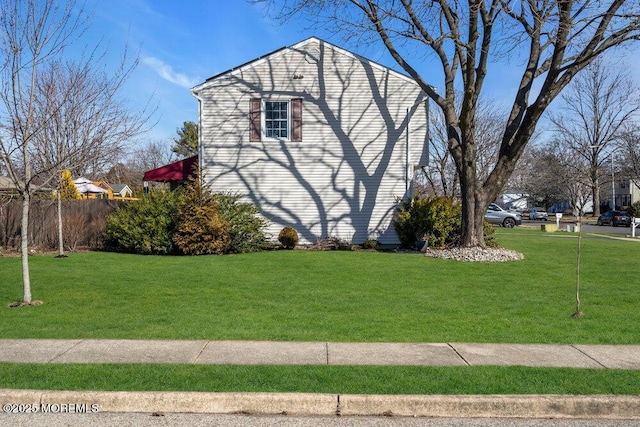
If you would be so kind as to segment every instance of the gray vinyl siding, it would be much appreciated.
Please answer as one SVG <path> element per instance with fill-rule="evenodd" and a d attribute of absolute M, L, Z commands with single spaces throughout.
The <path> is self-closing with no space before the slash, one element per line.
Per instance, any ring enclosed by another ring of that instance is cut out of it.
<path fill-rule="evenodd" d="M 398 243 L 391 222 L 398 200 L 406 196 L 407 172 L 424 160 L 424 147 L 427 131 L 424 103 L 416 107 L 411 119 L 410 153 L 407 157 L 407 109 L 424 97 L 419 87 L 407 78 L 319 40 L 312 38 L 206 82 L 193 89 L 200 100 L 201 163 L 204 181 L 215 191 L 231 191 L 243 194 L 250 201 L 258 205 L 264 217 L 271 221 L 270 231 L 275 238 L 283 226 L 291 226 L 297 230 L 304 244 L 325 237 L 337 237 L 359 244 L 369 238 L 386 243 Z M 250 143 L 249 110 L 251 98 L 288 101 L 293 98 L 303 98 L 302 142 L 268 140 Z"/>

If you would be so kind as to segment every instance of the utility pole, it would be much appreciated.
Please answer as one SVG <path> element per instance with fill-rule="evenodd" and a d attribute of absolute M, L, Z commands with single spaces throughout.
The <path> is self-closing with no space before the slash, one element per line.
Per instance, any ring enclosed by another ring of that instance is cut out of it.
<path fill-rule="evenodd" d="M 615 194 L 615 185 L 614 164 L 614 155 L 612 151 L 611 156 L 611 166 L 612 186 L 612 210 L 615 210 L 616 207 L 615 202 L 616 199 Z"/>

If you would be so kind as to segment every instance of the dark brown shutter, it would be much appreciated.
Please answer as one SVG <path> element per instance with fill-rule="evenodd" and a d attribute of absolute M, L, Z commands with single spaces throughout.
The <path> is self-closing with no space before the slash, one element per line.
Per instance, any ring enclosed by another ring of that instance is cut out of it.
<path fill-rule="evenodd" d="M 250 101 L 250 112 L 249 116 L 250 122 L 250 141 L 261 141 L 261 98 L 252 98 Z"/>
<path fill-rule="evenodd" d="M 291 100 L 291 141 L 299 142 L 302 141 L 302 98 L 296 98 Z"/>

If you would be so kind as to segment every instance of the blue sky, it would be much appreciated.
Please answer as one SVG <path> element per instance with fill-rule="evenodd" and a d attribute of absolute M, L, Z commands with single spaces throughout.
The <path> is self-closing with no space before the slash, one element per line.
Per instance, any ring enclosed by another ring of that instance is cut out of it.
<path fill-rule="evenodd" d="M 190 88 L 202 82 L 207 78 L 284 46 L 290 45 L 313 35 L 321 37 L 327 34 L 306 31 L 294 24 L 284 27 L 265 16 L 262 8 L 242 0 L 214 1 L 208 0 L 191 0 L 180 2 L 173 0 L 112 0 L 94 3 L 90 29 L 79 42 L 91 46 L 101 40 L 102 45 L 108 44 L 114 63 L 126 44 L 130 50 L 139 52 L 140 63 L 128 83 L 126 97 L 135 105 L 141 105 L 151 97 L 158 106 L 157 117 L 159 121 L 147 138 L 156 141 L 176 138 L 176 130 L 186 120 L 197 121 L 197 103 L 190 93 Z"/>
<path fill-rule="evenodd" d="M 140 61 L 126 88 L 126 96 L 133 106 L 140 106 L 150 99 L 158 106 L 156 118 L 158 122 L 146 137 L 146 141 L 164 141 L 169 145 L 184 121 L 197 121 L 197 103 L 190 93 L 190 88 L 202 82 L 207 78 L 263 55 L 284 46 L 290 45 L 314 35 L 378 62 L 399 69 L 386 53 L 381 44 L 375 44 L 364 49 L 349 45 L 320 29 L 306 30 L 299 22 L 291 21 L 283 25 L 269 18 L 262 7 L 243 0 L 188 0 L 181 2 L 173 0 L 93 0 L 91 26 L 79 43 L 92 46 L 99 42 L 109 47 L 114 65 L 126 44 L 133 53 L 138 52 Z M 485 89 L 493 100 L 508 102 L 512 96 L 517 77 L 507 64 L 496 64 Z M 438 73 L 426 63 L 414 65 L 435 87 L 439 85 Z"/>

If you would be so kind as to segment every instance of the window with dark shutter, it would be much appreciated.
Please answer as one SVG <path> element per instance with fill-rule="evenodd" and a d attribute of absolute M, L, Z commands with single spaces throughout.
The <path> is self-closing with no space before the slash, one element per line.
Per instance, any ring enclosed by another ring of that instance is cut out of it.
<path fill-rule="evenodd" d="M 289 101 L 264 101 L 264 136 L 268 139 L 285 140 L 289 138 Z"/>
<path fill-rule="evenodd" d="M 291 141 L 298 142 L 302 141 L 302 98 L 296 98 L 291 100 Z"/>
<path fill-rule="evenodd" d="M 252 98 L 250 101 L 250 111 L 249 115 L 250 123 L 250 141 L 260 141 L 264 138 L 267 140 L 288 140 L 296 142 L 302 141 L 302 118 L 303 100 L 300 98 L 295 98 L 288 101 L 279 101 L 263 100 L 259 98 Z"/>
<path fill-rule="evenodd" d="M 249 116 L 250 122 L 250 141 L 261 141 L 261 99 L 257 98 L 252 98 L 250 101 L 250 112 Z"/>

